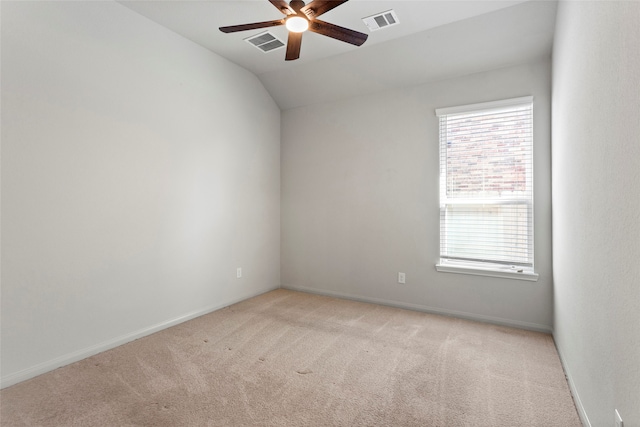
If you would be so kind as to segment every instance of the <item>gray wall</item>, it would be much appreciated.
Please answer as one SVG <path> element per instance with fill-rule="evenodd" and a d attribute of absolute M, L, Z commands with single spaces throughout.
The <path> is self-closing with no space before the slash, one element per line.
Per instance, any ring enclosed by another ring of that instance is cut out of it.
<path fill-rule="evenodd" d="M 213 309 L 279 287 L 280 159 L 280 112 L 255 75 L 149 21 L 115 2 L 2 2 L 2 385 L 7 385 Z M 236 279 L 236 267 L 243 267 L 243 279 Z"/>
<path fill-rule="evenodd" d="M 466 76 L 410 88 L 287 110 L 282 113 L 282 153 L 281 157 L 282 211 L 281 271 L 283 287 L 354 298 L 549 331 L 552 323 L 550 136 L 551 68 L 549 58 L 534 63 Z M 534 282 L 436 272 L 435 265 L 439 260 L 438 141 L 438 124 L 434 109 L 526 95 L 534 95 L 535 241 L 535 262 L 540 281 Z M 397 284 L 397 272 L 405 272 L 407 284 Z"/>
<path fill-rule="evenodd" d="M 553 79 L 553 252 L 555 293 L 555 338 L 580 410 L 593 426 L 614 426 L 614 408 L 619 410 L 626 427 L 640 427 L 640 2 L 562 2 L 559 7 L 554 52 Z"/>

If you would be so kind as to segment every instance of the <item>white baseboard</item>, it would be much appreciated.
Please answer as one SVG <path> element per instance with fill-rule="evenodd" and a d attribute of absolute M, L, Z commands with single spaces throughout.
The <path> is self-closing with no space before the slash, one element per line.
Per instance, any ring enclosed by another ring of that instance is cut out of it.
<path fill-rule="evenodd" d="M 377 298 L 365 297 L 339 292 L 314 289 L 305 287 L 286 285 L 281 288 L 297 291 L 352 300 L 362 302 L 371 303 L 423 312 L 442 315 L 487 323 L 552 334 L 552 329 L 548 326 L 533 323 L 476 314 L 421 305 Z"/>
<path fill-rule="evenodd" d="M 58 368 L 81 360 L 94 355 L 173 326 L 231 305 L 262 294 L 279 288 L 277 287 L 271 289 L 263 290 L 245 295 L 199 309 L 149 327 L 91 346 L 56 358 L 5 376 L 0 379 L 0 388 L 4 388 L 32 378 Z"/>
<path fill-rule="evenodd" d="M 569 387 L 575 403 L 578 414 L 582 423 L 584 427 L 592 427 L 592 426 L 582 403 L 578 392 L 574 382 L 570 371 L 566 363 L 561 350 L 556 342 L 556 348 L 558 352 L 561 363 L 565 373 Z M 555 336 L 554 341 L 555 343 Z"/>

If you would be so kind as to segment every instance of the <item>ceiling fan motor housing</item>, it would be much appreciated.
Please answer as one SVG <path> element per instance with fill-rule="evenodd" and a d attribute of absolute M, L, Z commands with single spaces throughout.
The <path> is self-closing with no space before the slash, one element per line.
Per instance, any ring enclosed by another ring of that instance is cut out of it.
<path fill-rule="evenodd" d="M 300 14 L 300 9 L 305 6 L 305 2 L 301 0 L 292 0 L 289 4 L 290 8 L 294 10 L 297 14 Z M 304 15 L 304 14 L 305 13 L 301 14 Z"/>

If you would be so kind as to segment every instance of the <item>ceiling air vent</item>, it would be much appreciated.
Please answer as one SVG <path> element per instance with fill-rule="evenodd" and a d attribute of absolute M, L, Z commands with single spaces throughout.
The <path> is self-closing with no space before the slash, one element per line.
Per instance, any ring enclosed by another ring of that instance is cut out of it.
<path fill-rule="evenodd" d="M 399 23 L 399 21 L 395 11 L 391 10 L 384 12 L 364 18 L 362 19 L 370 31 L 376 31 L 380 29 L 395 25 Z"/>
<path fill-rule="evenodd" d="M 274 35 L 267 31 L 253 36 L 248 38 L 244 39 L 246 41 L 257 48 L 266 53 L 279 48 L 280 48 L 286 45 L 277 38 Z"/>

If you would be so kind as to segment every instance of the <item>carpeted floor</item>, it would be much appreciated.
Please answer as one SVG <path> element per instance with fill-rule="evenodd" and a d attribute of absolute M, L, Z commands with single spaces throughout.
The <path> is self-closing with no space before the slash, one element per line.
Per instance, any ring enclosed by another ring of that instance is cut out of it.
<path fill-rule="evenodd" d="M 0 422 L 2 426 L 475 426 L 581 426 L 551 335 L 284 290 L 276 290 L 171 328 L 0 391 Z"/>

